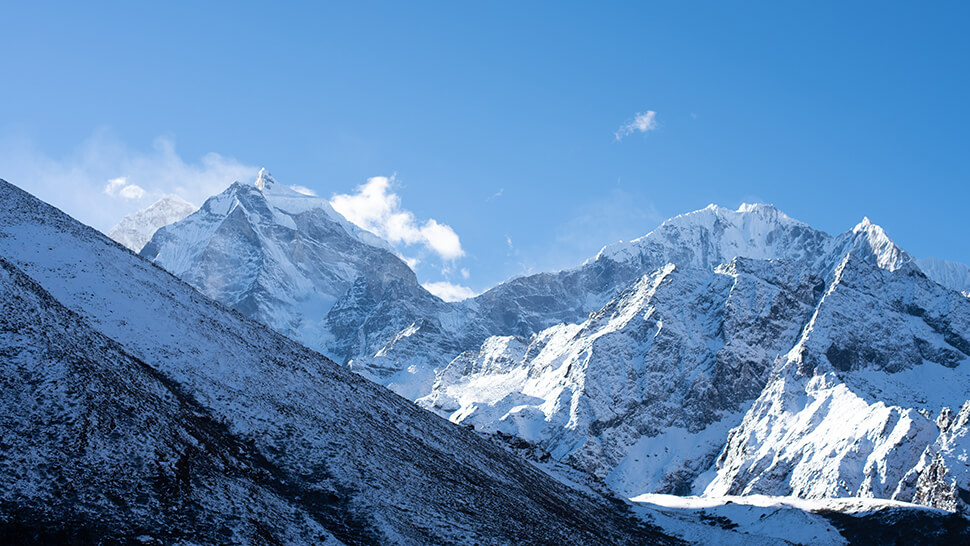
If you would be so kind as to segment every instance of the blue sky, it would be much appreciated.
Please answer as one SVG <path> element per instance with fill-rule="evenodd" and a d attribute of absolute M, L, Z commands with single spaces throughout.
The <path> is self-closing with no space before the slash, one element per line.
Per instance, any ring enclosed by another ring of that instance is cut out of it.
<path fill-rule="evenodd" d="M 715 203 L 735 207 L 744 201 L 772 202 L 793 217 L 832 233 L 847 230 L 867 215 L 912 254 L 970 262 L 970 132 L 970 3 L 686 3 L 347 3 L 306 7 L 227 3 L 6 4 L 0 8 L 5 50 L 0 59 L 0 174 L 103 230 L 160 191 L 180 191 L 194 201 L 229 184 L 228 178 L 264 165 L 283 183 L 303 185 L 324 196 L 354 193 L 372 177 L 387 177 L 397 211 L 407 212 L 418 230 L 432 220 L 459 235 L 463 256 L 447 260 L 421 241 L 401 248 L 404 255 L 420 259 L 416 269 L 422 281 L 446 281 L 480 291 L 513 275 L 577 265 L 608 243 L 645 234 L 667 217 Z M 148 191 L 140 199 L 106 196 L 100 188 L 119 176 Z M 642 128 L 617 139 L 620 128 L 648 110 L 656 113 Z"/>

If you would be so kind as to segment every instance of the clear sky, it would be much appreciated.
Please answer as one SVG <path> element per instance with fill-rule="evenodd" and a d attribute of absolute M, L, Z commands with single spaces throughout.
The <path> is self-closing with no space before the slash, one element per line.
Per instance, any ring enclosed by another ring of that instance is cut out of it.
<path fill-rule="evenodd" d="M 409 231 L 397 234 L 402 255 L 420 260 L 416 268 L 422 282 L 449 282 L 480 291 L 513 275 L 577 265 L 608 243 L 645 234 L 667 217 L 715 203 L 768 202 L 826 232 L 842 232 L 868 216 L 911 253 L 970 263 L 970 2 L 740 2 L 587 3 L 351 2 L 296 8 L 267 3 L 3 3 L 0 7 L 3 32 L 0 75 L 0 175 L 103 230 L 164 192 L 178 192 L 195 202 L 265 165 L 281 183 L 305 186 L 318 194 L 381 199 L 385 214 L 403 214 Z M 460 252 L 434 245 L 446 225 L 460 238 Z"/>

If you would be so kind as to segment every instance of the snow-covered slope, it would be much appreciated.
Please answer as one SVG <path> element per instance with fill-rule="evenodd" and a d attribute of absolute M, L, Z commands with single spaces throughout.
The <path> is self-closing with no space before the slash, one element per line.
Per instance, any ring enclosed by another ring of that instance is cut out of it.
<path fill-rule="evenodd" d="M 2 402 L 14 424 L 0 429 L 4 451 L 2 470 L 7 478 L 0 510 L 5 530 L 29 533 L 38 526 L 63 516 L 75 532 L 99 534 L 101 522 L 130 541 L 130 532 L 165 541 L 171 529 L 164 526 L 170 516 L 152 510 L 171 496 L 198 511 L 172 514 L 181 528 L 228 535 L 213 542 L 229 541 L 235 533 L 254 533 L 241 541 L 302 543 L 306 533 L 330 534 L 348 543 L 641 543 L 666 539 L 634 518 L 621 503 L 591 492 L 571 489 L 468 430 L 447 423 L 290 340 L 210 300 L 166 272 L 4 181 L 0 181 L 0 255 L 6 260 L 3 275 L 4 304 L 22 312 L 4 311 L 10 326 L 4 328 Z M 225 529 L 218 522 L 265 508 L 269 511 Z M 41 314 L 35 330 L 24 330 L 32 309 Z M 151 440 L 147 446 L 127 445 L 141 434 Z M 158 494 L 142 490 L 146 479 L 163 490 Z M 44 512 L 44 506 L 63 507 L 63 511 Z M 49 484 L 28 494 L 35 483 Z M 49 467 L 35 462 L 56 459 Z M 158 474 L 140 475 L 147 468 Z"/>
<path fill-rule="evenodd" d="M 970 268 L 965 264 L 932 258 L 921 258 L 916 261 L 921 270 L 930 278 L 942 285 L 962 293 L 966 295 L 970 295 Z"/>
<path fill-rule="evenodd" d="M 248 444 L 231 434 L 177 387 L 63 306 L 13 264 L 0 257 L 0 372 L 4 378 L 0 393 L 0 481 L 0 535 L 5 543 L 122 543 L 143 535 L 167 542 L 246 543 L 259 536 L 271 536 L 287 543 L 338 543 L 304 503 L 287 492 L 279 471 Z"/>
<path fill-rule="evenodd" d="M 970 538 L 970 521 L 955 514 L 905 503 L 876 499 L 829 499 L 809 501 L 792 497 L 769 497 L 761 495 L 714 497 L 685 497 L 647 493 L 634 499 L 652 520 L 692 543 L 748 546 L 767 544 L 809 544 L 816 546 L 851 544 L 963 544 Z"/>
<path fill-rule="evenodd" d="M 108 232 L 108 236 L 135 252 L 139 252 L 148 242 L 156 231 L 160 228 L 180 220 L 197 210 L 195 206 L 176 195 L 166 195 L 147 208 L 126 216 Z"/>

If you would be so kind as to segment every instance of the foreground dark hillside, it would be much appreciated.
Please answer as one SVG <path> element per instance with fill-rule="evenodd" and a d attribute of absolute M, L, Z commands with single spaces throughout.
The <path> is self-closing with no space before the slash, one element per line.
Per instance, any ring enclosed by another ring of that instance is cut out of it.
<path fill-rule="evenodd" d="M 3 258 L 3 357 L 4 456 L 0 523 L 19 540 L 41 531 L 40 542 L 74 539 L 83 543 L 94 536 L 165 541 L 299 543 L 330 536 L 347 543 L 493 543 L 570 544 L 665 543 L 670 540 L 632 515 L 623 502 L 571 489 L 470 431 L 451 424 L 264 327 L 210 301 L 180 281 L 89 228 L 5 182 L 0 182 L 0 254 Z"/>

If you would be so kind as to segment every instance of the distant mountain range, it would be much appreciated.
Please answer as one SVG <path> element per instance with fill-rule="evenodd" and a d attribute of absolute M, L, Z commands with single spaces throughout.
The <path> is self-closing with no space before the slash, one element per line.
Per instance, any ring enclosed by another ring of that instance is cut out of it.
<path fill-rule="evenodd" d="M 872 497 L 913 502 L 949 510 L 970 511 L 970 469 L 966 457 L 970 383 L 970 301 L 965 294 L 966 266 L 914 260 L 869 220 L 834 237 L 791 218 L 769 205 L 743 205 L 737 211 L 714 206 L 672 218 L 639 240 L 611 245 L 577 268 L 516 278 L 469 300 L 449 304 L 428 293 L 386 243 L 346 223 L 323 199 L 300 195 L 276 183 L 264 171 L 255 184 L 235 184 L 183 220 L 160 229 L 140 253 L 209 296 L 342 363 L 452 421 L 519 438 L 556 460 L 600 477 L 617 493 L 630 497 L 649 493 L 794 495 L 805 498 Z"/>

